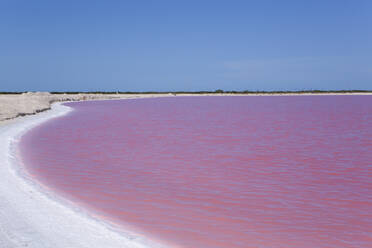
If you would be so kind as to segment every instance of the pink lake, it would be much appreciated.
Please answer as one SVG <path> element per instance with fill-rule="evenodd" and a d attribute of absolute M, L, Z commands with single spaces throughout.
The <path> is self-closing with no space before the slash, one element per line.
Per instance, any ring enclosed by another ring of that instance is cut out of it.
<path fill-rule="evenodd" d="M 225 96 L 221 97 L 177 97 L 70 103 L 64 104 L 75 109 L 67 115 L 50 120 L 26 133 L 19 142 L 20 154 L 26 166 L 26 171 L 40 183 L 95 213 L 102 218 L 155 239 L 164 241 L 174 247 L 201 248 L 281 248 L 315 248 L 372 247 L 372 96 Z"/>

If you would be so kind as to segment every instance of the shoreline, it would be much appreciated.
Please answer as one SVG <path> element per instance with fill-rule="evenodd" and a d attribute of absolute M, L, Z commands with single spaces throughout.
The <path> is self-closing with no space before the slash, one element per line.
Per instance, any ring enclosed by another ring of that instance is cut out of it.
<path fill-rule="evenodd" d="M 32 247 L 36 248 L 51 247 L 61 248 L 68 247 L 115 247 L 130 248 L 165 247 L 164 245 L 154 244 L 144 237 L 137 235 L 130 231 L 123 230 L 123 232 L 110 227 L 109 223 L 94 217 L 82 208 L 75 208 L 64 201 L 63 197 L 55 195 L 53 191 L 47 191 L 37 184 L 39 183 L 24 175 L 21 162 L 16 159 L 14 149 L 17 144 L 17 140 L 23 134 L 34 127 L 52 118 L 66 114 L 70 111 L 68 106 L 63 106 L 62 102 L 52 103 L 49 111 L 38 112 L 0 122 L 0 171 L 1 175 L 0 186 L 0 247 Z M 113 100 L 142 98 L 139 94 L 133 97 L 109 99 L 105 98 L 84 100 Z M 238 94 L 210 94 L 206 96 L 229 96 Z M 161 95 L 153 94 L 144 97 L 168 97 L 171 95 Z M 372 95 L 372 94 L 336 94 L 340 95 Z M 202 96 L 193 94 L 189 95 L 184 94 L 176 96 Z M 259 93 L 253 96 L 261 96 Z"/>
<path fill-rule="evenodd" d="M 372 95 L 372 92 L 318 92 L 314 93 L 308 92 L 298 93 L 300 92 L 276 93 L 272 93 L 268 92 L 264 93 L 159 93 L 125 94 L 120 93 L 118 94 L 86 93 L 68 94 L 60 94 L 45 92 L 34 92 L 36 93 L 8 94 L 0 94 L 0 126 L 5 123 L 8 123 L 17 118 L 23 116 L 32 115 L 49 110 L 50 110 L 52 104 L 56 102 L 84 101 L 89 100 L 114 100 L 140 98 L 165 97 L 188 96 L 327 96 L 332 95 L 336 96 L 351 95 Z"/>
<path fill-rule="evenodd" d="M 0 186 L 0 247 L 32 247 L 36 248 L 47 247 L 112 247 L 133 248 L 163 247 L 143 237 L 126 230 L 118 230 L 111 228 L 109 224 L 93 217 L 82 208 L 71 206 L 61 196 L 55 195 L 53 191 L 44 190 L 38 182 L 28 177 L 21 162 L 16 153 L 18 140 L 24 133 L 50 119 L 69 113 L 72 109 L 60 103 L 54 103 L 51 110 L 34 115 L 17 118 L 8 123 L 0 126 L 0 171 L 1 175 Z"/>
<path fill-rule="evenodd" d="M 129 248 L 166 247 L 162 244 L 155 244 L 144 236 L 137 235 L 131 231 L 117 229 L 105 220 L 101 220 L 82 207 L 75 207 L 66 199 L 52 191 L 41 187 L 38 182 L 27 175 L 21 161 L 16 158 L 15 150 L 19 138 L 25 133 L 34 127 L 46 121 L 70 112 L 70 107 L 64 106 L 62 102 L 53 103 L 49 111 L 37 112 L 38 114 L 23 116 L 0 122 L 0 171 L 1 175 L 0 186 L 0 247 L 31 247 L 35 248 L 54 247 L 58 248 L 71 247 L 114 247 Z M 115 100 L 141 98 L 141 96 L 127 98 L 113 99 L 85 99 L 88 100 Z M 170 95 L 150 95 L 149 97 L 165 97 Z M 220 94 L 219 96 L 230 96 L 232 95 Z M 189 95 L 177 95 L 181 96 L 191 96 Z M 214 94 L 209 96 L 218 96 Z"/>
<path fill-rule="evenodd" d="M 12 94 L 0 94 L 0 123 L 8 122 L 17 118 L 25 116 L 32 115 L 49 110 L 50 110 L 53 103 L 58 102 L 86 101 L 89 100 L 113 100 L 128 99 L 139 98 L 156 97 L 160 97 L 171 96 L 168 94 L 163 94 L 159 95 L 155 94 L 146 94 L 140 95 L 136 94 L 130 95 L 106 94 L 71 94 L 73 95 L 65 94 L 52 94 L 48 92 L 38 92 L 34 93 Z"/>

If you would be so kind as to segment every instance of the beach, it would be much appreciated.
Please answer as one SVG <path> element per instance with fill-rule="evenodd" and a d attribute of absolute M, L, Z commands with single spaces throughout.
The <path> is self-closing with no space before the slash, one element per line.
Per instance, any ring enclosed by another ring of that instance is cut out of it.
<path fill-rule="evenodd" d="M 0 247 L 92 247 L 132 247 L 136 248 L 155 247 L 164 247 L 134 233 L 116 229 L 95 218 L 49 191 L 42 189 L 21 170 L 23 166 L 17 158 L 15 146 L 21 135 L 36 126 L 52 118 L 65 115 L 70 112 L 71 108 L 55 102 L 64 101 L 123 99 L 146 97 L 170 96 L 169 94 L 159 95 L 155 94 L 139 95 L 86 95 L 56 96 L 45 93 L 36 93 L 28 95 L 0 96 L 1 109 L 0 142 Z"/>

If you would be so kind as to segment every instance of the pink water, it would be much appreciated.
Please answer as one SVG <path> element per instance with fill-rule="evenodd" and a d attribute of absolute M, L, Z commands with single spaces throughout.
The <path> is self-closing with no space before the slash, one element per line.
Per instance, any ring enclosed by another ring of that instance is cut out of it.
<path fill-rule="evenodd" d="M 177 247 L 224 248 L 245 247 L 279 248 L 372 247 L 372 96 L 291 96 L 237 97 L 185 97 L 67 103 L 74 111 L 65 116 L 48 121 L 29 132 L 22 138 L 20 146 L 21 155 L 27 165 L 27 171 L 43 184 L 80 204 L 92 209 L 102 217 L 157 239 L 166 241 Z"/>

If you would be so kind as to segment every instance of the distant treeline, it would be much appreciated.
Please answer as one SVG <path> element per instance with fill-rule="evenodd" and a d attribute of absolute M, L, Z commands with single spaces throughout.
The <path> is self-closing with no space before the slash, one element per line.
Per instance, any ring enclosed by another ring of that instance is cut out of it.
<path fill-rule="evenodd" d="M 219 89 L 214 91 L 137 91 L 80 91 L 67 91 L 63 92 L 59 91 L 53 91 L 49 93 L 54 94 L 80 94 L 78 93 L 87 94 L 211 94 L 215 93 L 219 94 L 223 93 L 232 94 L 276 94 L 311 93 L 372 93 L 372 91 L 368 90 L 309 90 L 287 91 L 254 91 L 250 90 L 238 91 L 227 91 Z M 0 94 L 21 94 L 27 92 L 0 92 Z"/>

